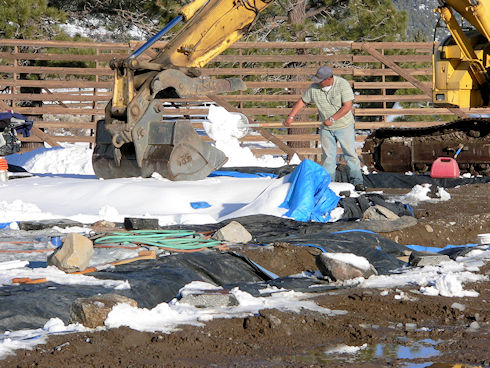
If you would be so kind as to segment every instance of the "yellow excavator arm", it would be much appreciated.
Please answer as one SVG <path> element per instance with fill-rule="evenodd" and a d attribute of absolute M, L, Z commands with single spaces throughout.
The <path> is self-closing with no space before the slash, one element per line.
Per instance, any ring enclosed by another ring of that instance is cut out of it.
<path fill-rule="evenodd" d="M 111 65 L 115 71 L 115 79 L 113 92 L 112 115 L 124 115 L 129 104 L 136 94 L 138 89 L 146 82 L 151 81 L 157 73 L 151 71 L 161 71 L 167 69 L 201 68 L 243 36 L 261 11 L 267 7 L 272 0 L 197 0 L 181 8 L 177 18 L 170 22 L 160 35 L 155 36 L 128 58 L 114 61 Z M 186 21 L 184 27 L 173 37 L 162 51 L 150 61 L 143 59 L 142 54 L 149 47 L 168 30 L 181 21 Z"/>
<path fill-rule="evenodd" d="M 167 46 L 152 62 L 165 66 L 169 65 L 185 67 L 203 67 L 214 58 L 228 48 L 245 34 L 260 12 L 270 4 L 271 0 L 266 1 L 260 0 L 254 1 L 220 0 L 197 0 L 182 9 L 181 14 L 187 22 L 180 32 L 171 40 Z"/>
<path fill-rule="evenodd" d="M 188 121 L 163 121 L 161 114 L 162 100 L 169 98 L 196 96 L 241 90 L 246 88 L 244 82 L 237 78 L 220 79 L 200 78 L 198 69 L 204 66 L 242 37 L 249 29 L 259 15 L 273 0 L 196 0 L 181 9 L 179 16 L 127 58 L 111 61 L 111 67 L 114 71 L 113 95 L 105 110 L 105 119 L 97 122 L 96 141 L 92 162 L 96 175 L 101 178 L 109 178 L 139 176 L 147 177 L 156 172 L 170 180 L 200 180 L 224 164 L 228 160 L 222 152 L 201 140 Z M 144 56 L 144 52 L 164 34 L 181 21 L 186 23 L 159 53 L 151 59 Z"/>
<path fill-rule="evenodd" d="M 489 106 L 490 58 L 490 0 L 440 0 L 440 5 L 436 10 L 444 21 L 451 36 L 442 42 L 433 57 L 433 99 L 435 104 L 454 106 L 465 108 Z M 458 13 L 475 28 L 470 31 L 464 31 L 459 24 L 455 16 L 454 12 Z"/>

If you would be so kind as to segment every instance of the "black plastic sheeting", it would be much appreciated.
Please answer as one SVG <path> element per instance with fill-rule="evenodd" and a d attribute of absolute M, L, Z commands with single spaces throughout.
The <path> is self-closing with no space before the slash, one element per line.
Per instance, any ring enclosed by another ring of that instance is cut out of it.
<path fill-rule="evenodd" d="M 358 219 L 363 217 L 363 214 L 370 206 L 377 205 L 383 206 L 399 216 L 413 216 L 414 214 L 413 209 L 408 205 L 398 201 L 391 202 L 387 202 L 382 195 L 375 193 L 367 193 L 369 194 L 364 194 L 357 197 L 351 197 L 341 198 L 338 205 L 344 208 L 344 212 L 342 216 L 343 219 Z"/>
<path fill-rule="evenodd" d="M 367 187 L 376 188 L 411 188 L 418 184 L 430 184 L 445 188 L 453 188 L 460 185 L 477 184 L 490 182 L 490 176 L 467 178 L 432 178 L 428 175 L 408 175 L 396 173 L 380 172 L 382 173 L 364 175 L 364 182 Z"/>
<path fill-rule="evenodd" d="M 254 243 L 267 245 L 277 242 L 284 242 L 315 247 L 321 251 L 351 253 L 365 257 L 377 270 L 379 274 L 384 274 L 403 265 L 396 257 L 403 256 L 407 248 L 380 235 L 368 230 L 364 227 L 368 222 L 340 221 L 333 223 L 301 222 L 289 219 L 266 215 L 253 215 L 228 220 L 218 224 L 187 226 L 174 226 L 168 227 L 179 229 L 190 228 L 197 231 L 214 231 L 233 221 L 237 221 L 249 231 L 253 238 Z"/>
<path fill-rule="evenodd" d="M 175 254 L 153 260 L 140 261 L 132 264 L 121 265 L 102 271 L 86 274 L 101 279 L 128 280 L 131 285 L 131 289 L 116 290 L 99 286 L 81 285 L 62 285 L 50 283 L 15 286 L 5 286 L 0 288 L 0 330 L 16 330 L 30 328 L 41 328 L 49 318 L 59 317 L 65 324 L 69 322 L 69 312 L 71 304 L 78 298 L 87 297 L 99 294 L 115 293 L 135 299 L 141 308 L 152 308 L 162 302 L 167 302 L 175 298 L 181 288 L 192 281 L 203 281 L 226 287 L 230 287 L 236 284 L 251 284 L 268 281 L 271 279 L 245 257 L 231 252 L 219 253 L 211 251 L 197 253 Z"/>
<path fill-rule="evenodd" d="M 411 188 L 418 184 L 432 184 L 440 187 L 451 188 L 461 185 L 484 183 L 490 182 L 490 176 L 467 178 L 431 178 L 430 175 L 407 175 L 400 173 L 380 172 L 363 176 L 365 186 L 371 188 Z M 297 165 L 287 165 L 277 168 L 249 167 L 243 167 L 223 168 L 222 171 L 236 171 L 246 173 L 257 173 L 261 172 L 275 174 L 281 177 L 291 173 L 295 169 Z M 347 167 L 341 164 L 337 166 L 335 182 L 349 182 L 347 172 Z"/>
<path fill-rule="evenodd" d="M 148 260 L 124 265 L 88 274 L 101 279 L 128 280 L 132 288 L 124 290 L 116 290 L 99 286 L 77 285 L 60 285 L 53 283 L 0 287 L 0 330 L 14 330 L 42 327 L 49 318 L 59 317 L 65 324 L 69 322 L 69 312 L 71 304 L 78 298 L 92 296 L 96 294 L 115 293 L 135 299 L 140 307 L 151 308 L 162 302 L 168 302 L 177 296 L 180 289 L 192 281 L 204 281 L 229 289 L 237 286 L 255 296 L 260 296 L 259 290 L 269 286 L 283 287 L 291 290 L 316 292 L 337 288 L 320 279 L 304 277 L 287 277 L 275 278 L 244 256 L 234 252 L 223 252 L 207 251 L 196 253 L 174 254 L 154 260 Z M 275 242 L 287 242 L 297 246 L 305 246 L 327 251 L 352 253 L 367 258 L 382 275 L 404 265 L 397 257 L 403 255 L 406 248 L 377 234 L 362 230 L 348 231 L 344 233 L 331 233 L 346 230 L 340 223 L 304 223 L 272 216 L 254 215 L 231 220 L 219 224 L 169 227 L 191 229 L 202 231 L 216 230 L 231 221 L 239 221 L 253 235 L 255 246 L 269 245 Z M 312 284 L 321 286 L 309 289 Z"/>

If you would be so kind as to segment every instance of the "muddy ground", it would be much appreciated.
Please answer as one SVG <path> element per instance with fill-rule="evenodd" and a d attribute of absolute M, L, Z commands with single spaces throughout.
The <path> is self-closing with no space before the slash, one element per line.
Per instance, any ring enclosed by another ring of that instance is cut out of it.
<path fill-rule="evenodd" d="M 201 327 L 183 327 L 181 331 L 172 334 L 144 333 L 123 328 L 104 331 L 51 337 L 46 345 L 38 345 L 33 351 L 22 351 L 0 362 L 1 367 L 269 367 L 451 367 L 455 365 L 490 367 L 490 281 L 465 285 L 481 294 L 476 298 L 451 298 L 419 295 L 411 288 L 387 290 L 355 288 L 336 290 L 314 297 L 318 304 L 327 308 L 348 311 L 345 315 L 330 317 L 312 312 L 286 313 L 275 310 L 264 310 L 256 317 L 214 320 Z M 401 244 L 415 244 L 440 247 L 450 244 L 476 243 L 478 234 L 490 233 L 490 183 L 446 189 L 451 195 L 450 201 L 433 203 L 423 202 L 413 208 L 419 221 L 416 226 L 382 235 Z M 272 247 L 243 247 L 241 251 L 263 267 L 279 275 L 288 275 L 315 268 L 316 248 L 290 246 L 282 243 Z M 341 344 L 363 347 L 357 354 L 325 353 Z M 384 190 L 384 193 L 399 194 L 408 193 L 408 189 Z M 465 305 L 464 311 L 452 306 L 455 302 Z M 480 272 L 490 275 L 488 263 Z"/>

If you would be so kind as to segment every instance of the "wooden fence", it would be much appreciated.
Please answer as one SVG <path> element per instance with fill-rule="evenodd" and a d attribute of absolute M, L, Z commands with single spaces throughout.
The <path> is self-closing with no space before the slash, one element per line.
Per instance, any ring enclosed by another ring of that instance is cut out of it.
<path fill-rule="evenodd" d="M 244 145 L 250 144 L 255 155 L 272 154 L 284 154 L 284 143 L 296 142 L 294 150 L 300 155 L 318 159 L 318 123 L 314 106 L 307 107 L 293 126 L 301 129 L 297 135 L 297 129 L 284 129 L 281 124 L 293 104 L 310 83 L 309 78 L 320 65 L 326 64 L 332 67 L 334 74 L 342 76 L 350 81 L 356 95 L 354 112 L 356 119 L 356 128 L 367 131 L 385 126 L 418 127 L 443 123 L 453 118 L 456 111 L 431 107 L 430 94 L 432 75 L 431 63 L 432 43 L 359 43 L 346 42 L 278 42 L 264 43 L 238 42 L 202 69 L 202 76 L 211 78 L 240 77 L 247 83 L 248 91 L 220 95 L 222 104 L 245 114 L 259 125 L 256 131 L 241 139 Z M 108 43 L 71 42 L 0 39 L 0 110 L 11 110 L 33 118 L 36 124 L 32 136 L 21 140 L 28 142 L 46 142 L 53 145 L 63 142 L 95 142 L 94 131 L 97 120 L 104 117 L 104 108 L 111 96 L 112 74 L 109 64 L 110 59 L 127 57 L 129 52 L 137 48 L 142 42 Z M 206 117 L 211 99 L 201 97 L 187 100 L 167 100 L 179 103 L 178 114 L 195 116 L 195 128 L 200 126 L 199 120 Z M 165 43 L 161 41 L 146 53 L 146 57 L 154 56 Z M 276 144 L 264 149 L 265 141 L 272 141 Z M 176 115 L 174 108 L 161 114 Z M 361 142 L 366 136 L 361 134 L 357 139 Z"/>

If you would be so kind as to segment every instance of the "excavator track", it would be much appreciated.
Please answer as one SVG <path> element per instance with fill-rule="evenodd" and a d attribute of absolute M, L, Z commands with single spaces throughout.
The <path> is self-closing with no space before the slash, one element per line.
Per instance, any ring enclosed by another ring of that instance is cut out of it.
<path fill-rule="evenodd" d="M 432 163 L 439 157 L 455 157 L 461 173 L 469 173 L 473 175 L 490 175 L 490 118 L 470 118 L 468 119 L 461 119 L 439 125 L 420 128 L 382 128 L 372 131 L 365 141 L 362 151 L 363 161 L 370 171 L 403 172 L 412 172 L 421 174 L 430 172 Z"/>

